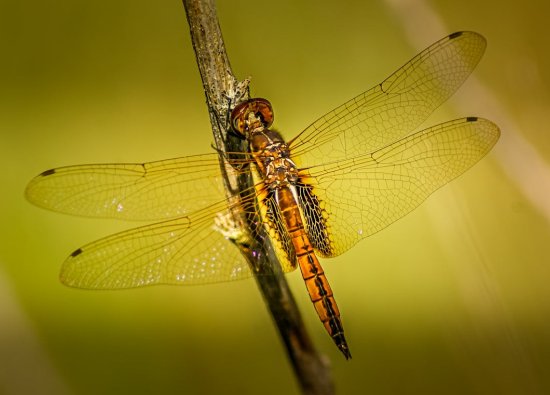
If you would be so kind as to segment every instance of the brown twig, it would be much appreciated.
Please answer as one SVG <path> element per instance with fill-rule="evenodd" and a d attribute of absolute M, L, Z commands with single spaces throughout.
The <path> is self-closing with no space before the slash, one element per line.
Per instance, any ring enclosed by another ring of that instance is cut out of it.
<path fill-rule="evenodd" d="M 239 82 L 233 75 L 225 48 L 215 9 L 214 0 L 183 0 L 190 29 L 192 41 L 209 108 L 212 127 L 217 148 L 220 153 L 220 161 L 229 201 L 237 202 L 252 185 L 251 175 L 241 171 L 236 171 L 223 160 L 223 154 L 228 151 L 227 145 L 231 145 L 231 151 L 238 149 L 245 152 L 247 146 L 226 133 L 228 129 L 226 121 L 230 108 L 248 98 L 248 81 Z M 248 228 L 243 230 L 248 236 L 246 245 L 241 244 L 240 247 L 254 274 L 260 290 L 286 347 L 287 352 L 302 390 L 303 394 L 334 394 L 334 388 L 327 360 L 317 353 L 305 329 L 298 310 L 268 237 L 259 222 L 249 218 L 251 214 L 245 214 L 246 210 L 230 214 L 243 216 L 237 222 Z"/>

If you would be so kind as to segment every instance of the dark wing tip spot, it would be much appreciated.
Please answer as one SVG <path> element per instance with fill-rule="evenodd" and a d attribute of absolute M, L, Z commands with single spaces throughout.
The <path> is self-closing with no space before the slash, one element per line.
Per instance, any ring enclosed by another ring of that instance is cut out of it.
<path fill-rule="evenodd" d="M 80 248 L 78 248 L 78 249 L 74 251 L 74 252 L 70 254 L 70 258 L 73 258 L 81 254 L 84 251 Z"/>
<path fill-rule="evenodd" d="M 466 118 L 467 122 L 476 122 L 478 119 L 478 117 L 468 117 Z"/>
<path fill-rule="evenodd" d="M 459 37 L 464 33 L 460 31 L 459 32 L 455 32 L 449 35 L 449 39 L 454 39 Z"/>
<path fill-rule="evenodd" d="M 51 175 L 56 173 L 56 170 L 54 169 L 50 169 L 48 170 L 47 170 L 41 173 L 39 176 L 43 177 Z"/>

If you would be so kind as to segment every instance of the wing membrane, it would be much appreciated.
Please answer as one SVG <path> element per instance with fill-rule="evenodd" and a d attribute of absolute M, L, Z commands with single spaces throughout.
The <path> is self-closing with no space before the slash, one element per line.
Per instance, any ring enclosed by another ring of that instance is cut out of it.
<path fill-rule="evenodd" d="M 351 248 L 356 242 L 381 230 L 417 207 L 433 192 L 461 174 L 477 162 L 489 151 L 499 138 L 500 132 L 497 126 L 488 120 L 477 118 L 462 118 L 435 126 L 411 135 L 368 154 L 309 168 L 310 180 L 304 175 L 303 180 L 313 186 L 313 191 L 319 199 L 330 241 L 330 253 L 319 250 L 320 256 L 336 256 Z M 310 220 L 308 232 L 315 228 Z M 316 235 L 310 235 L 311 240 L 317 239 Z"/>
<path fill-rule="evenodd" d="M 435 43 L 416 56 L 380 84 L 338 107 L 317 120 L 289 143 L 300 167 L 309 167 L 321 162 L 348 158 L 370 152 L 387 145 L 412 132 L 440 105 L 452 95 L 470 74 L 481 58 L 486 46 L 486 40 L 480 35 L 473 32 L 457 32 Z"/>
<path fill-rule="evenodd" d="M 238 248 L 233 245 L 214 226 L 214 217 L 228 208 L 223 202 L 185 217 L 136 228 L 109 236 L 84 246 L 71 254 L 64 263 L 61 272 L 61 281 L 68 286 L 92 289 L 115 289 L 136 287 L 157 284 L 201 284 L 240 279 L 250 277 L 250 271 Z"/>
<path fill-rule="evenodd" d="M 408 135 L 462 84 L 478 62 L 485 49 L 485 38 L 473 32 L 459 32 L 442 39 L 422 52 L 380 84 L 335 109 L 316 121 L 289 143 L 300 169 L 301 204 L 313 204 L 313 209 L 303 208 L 308 233 L 319 254 L 326 257 L 340 255 L 361 239 L 382 229 L 414 209 L 433 192 L 468 169 L 488 152 L 499 138 L 499 128 L 489 121 L 476 118 L 462 118 Z M 158 284 L 202 284 L 250 277 L 250 269 L 239 251 L 216 226 L 215 217 L 230 210 L 249 210 L 255 217 L 258 204 L 286 272 L 294 269 L 294 251 L 275 202 L 259 185 L 242 194 L 239 202 L 230 204 L 226 200 L 220 175 L 218 154 L 209 154 L 140 164 L 107 164 L 64 167 L 44 172 L 29 183 L 25 194 L 32 203 L 55 211 L 86 216 L 138 220 L 168 219 L 162 222 L 129 230 L 96 241 L 73 252 L 63 265 L 61 279 L 67 285 L 81 288 L 112 289 Z M 250 161 L 245 153 L 236 154 L 231 161 L 246 167 Z"/>
<path fill-rule="evenodd" d="M 56 211 L 76 215 L 133 220 L 155 220 L 179 217 L 225 199 L 219 165 L 218 155 L 213 153 L 140 164 L 101 164 L 70 166 L 46 171 L 33 179 L 26 188 L 26 196 L 33 204 Z"/>

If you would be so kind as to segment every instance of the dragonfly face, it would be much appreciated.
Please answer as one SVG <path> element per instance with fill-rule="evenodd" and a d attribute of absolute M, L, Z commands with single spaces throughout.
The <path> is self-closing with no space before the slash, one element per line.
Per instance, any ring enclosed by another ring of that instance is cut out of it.
<path fill-rule="evenodd" d="M 280 134 L 270 129 L 273 117 L 271 106 L 266 99 L 254 99 L 238 105 L 232 112 L 232 126 L 248 142 L 250 153 L 229 153 L 225 159 L 236 169 L 253 169 L 255 186 L 242 194 L 239 202 L 228 201 L 223 190 L 217 153 L 147 163 L 68 166 L 43 172 L 29 183 L 25 194 L 30 201 L 44 208 L 77 215 L 158 222 L 113 235 L 81 247 L 68 257 L 61 270 L 61 282 L 74 287 L 100 289 L 125 288 L 156 284 L 200 284 L 246 278 L 252 273 L 239 250 L 226 239 L 239 239 L 216 225 L 221 214 L 236 210 L 247 211 L 258 216 L 276 248 L 283 270 L 289 272 L 299 267 L 316 310 L 330 335 L 346 357 L 350 356 L 334 298 L 317 257 L 333 257 L 345 252 L 360 240 L 379 231 L 413 210 L 433 192 L 468 169 L 488 152 L 499 138 L 499 128 L 491 122 L 477 117 L 462 118 L 417 131 L 421 123 L 463 83 L 481 58 L 485 48 L 485 38 L 474 32 L 458 32 L 446 37 L 427 48 L 379 84 L 324 115 L 286 143 Z"/>
<path fill-rule="evenodd" d="M 265 99 L 258 98 L 241 103 L 234 108 L 231 115 L 231 123 L 235 131 L 236 131 L 245 137 L 256 128 L 263 128 L 267 129 L 272 125 L 274 118 L 273 110 L 270 102 Z"/>

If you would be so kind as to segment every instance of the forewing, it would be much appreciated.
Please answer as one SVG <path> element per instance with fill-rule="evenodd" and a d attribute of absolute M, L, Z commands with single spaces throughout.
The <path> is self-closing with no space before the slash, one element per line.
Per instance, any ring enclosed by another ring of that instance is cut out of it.
<path fill-rule="evenodd" d="M 482 158 L 498 140 L 500 133 L 498 127 L 490 121 L 479 118 L 462 118 L 435 126 L 413 134 L 368 154 L 358 156 L 342 161 L 336 161 L 313 167 L 302 171 L 301 181 L 313 186 L 313 192 L 319 200 L 319 206 L 322 218 L 311 216 L 306 218 L 307 230 L 312 241 L 329 239 L 328 247 L 314 245 L 321 256 L 336 256 L 346 251 L 358 241 L 381 230 L 419 206 L 430 194 L 464 172 Z M 325 234 L 318 235 L 319 229 Z"/>
<path fill-rule="evenodd" d="M 211 283 L 245 278 L 250 276 L 250 269 L 236 246 L 232 245 L 215 226 L 214 219 L 217 214 L 225 212 L 226 204 L 220 203 L 185 217 L 136 228 L 104 238 L 80 248 L 71 254 L 63 264 L 60 278 L 63 283 L 72 287 L 92 289 L 113 289 L 128 288 L 159 284 L 174 284 L 179 285 Z"/>
<path fill-rule="evenodd" d="M 189 213 L 224 199 L 223 185 L 221 181 L 218 154 L 207 154 L 140 164 L 100 164 L 69 166 L 46 171 L 33 179 L 28 185 L 26 191 L 26 198 L 38 206 L 63 213 L 93 217 L 115 218 L 129 220 L 155 220 L 182 217 Z"/>
<path fill-rule="evenodd" d="M 289 143 L 299 167 L 306 168 L 322 162 L 354 157 L 383 147 L 409 134 L 415 129 L 440 105 L 455 92 L 470 74 L 481 58 L 486 46 L 486 40 L 480 35 L 473 32 L 458 32 L 446 37 L 427 48 L 378 85 L 338 107 L 317 120 Z"/>

